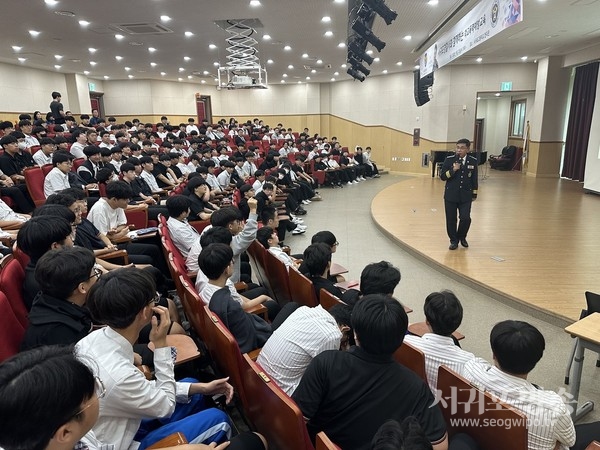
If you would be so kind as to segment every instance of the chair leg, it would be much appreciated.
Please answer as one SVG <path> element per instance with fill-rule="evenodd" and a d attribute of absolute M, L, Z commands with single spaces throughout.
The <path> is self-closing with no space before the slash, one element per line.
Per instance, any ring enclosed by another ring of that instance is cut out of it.
<path fill-rule="evenodd" d="M 599 352 L 598 357 L 596 361 L 596 367 L 600 367 L 600 354 Z"/>
<path fill-rule="evenodd" d="M 579 338 L 575 338 L 572 350 L 569 358 L 564 380 L 565 384 L 565 385 L 569 385 L 569 381 L 571 368 L 574 360 L 576 349 L 577 343 L 577 339 Z M 599 361 L 600 359 L 600 353 L 599 355 Z M 597 363 L 598 365 L 598 360 Z"/>

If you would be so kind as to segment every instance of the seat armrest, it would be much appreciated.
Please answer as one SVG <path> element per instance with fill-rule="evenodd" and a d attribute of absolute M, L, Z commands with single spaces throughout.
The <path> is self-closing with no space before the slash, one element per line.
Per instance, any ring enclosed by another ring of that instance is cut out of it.
<path fill-rule="evenodd" d="M 251 359 L 255 362 L 259 355 L 260 354 L 261 348 L 257 348 L 259 349 L 252 350 L 252 351 L 247 353 L 250 358 Z"/>
<path fill-rule="evenodd" d="M 235 288 L 238 293 L 244 292 L 247 291 L 248 287 L 247 283 L 241 281 L 235 283 Z"/>
<path fill-rule="evenodd" d="M 266 320 L 268 320 L 267 311 L 268 311 L 266 307 L 262 304 L 260 304 L 252 307 L 244 311 L 251 314 L 261 315 Z"/>

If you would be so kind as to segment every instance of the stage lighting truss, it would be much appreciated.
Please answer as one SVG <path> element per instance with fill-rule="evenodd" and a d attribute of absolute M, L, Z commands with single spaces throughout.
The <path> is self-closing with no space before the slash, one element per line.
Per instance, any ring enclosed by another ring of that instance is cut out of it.
<path fill-rule="evenodd" d="M 359 19 L 356 19 L 351 28 L 361 37 L 370 43 L 371 43 L 380 53 L 386 45 L 386 43 L 380 40 L 372 31 L 366 24 Z"/>
<path fill-rule="evenodd" d="M 397 17 L 397 12 L 392 10 L 385 4 L 384 0 L 363 0 L 364 4 L 368 5 L 369 7 L 379 15 L 380 15 L 387 25 L 390 25 Z"/>

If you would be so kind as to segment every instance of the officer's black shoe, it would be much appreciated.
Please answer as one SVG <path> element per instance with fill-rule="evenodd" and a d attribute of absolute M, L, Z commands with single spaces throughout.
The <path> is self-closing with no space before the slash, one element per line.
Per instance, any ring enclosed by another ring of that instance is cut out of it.
<path fill-rule="evenodd" d="M 468 248 L 469 246 L 469 245 L 465 238 L 461 239 L 460 238 L 460 242 L 463 247 Z"/>
<path fill-rule="evenodd" d="M 458 243 L 456 242 L 451 242 L 449 248 L 449 250 L 456 250 L 458 247 Z"/>

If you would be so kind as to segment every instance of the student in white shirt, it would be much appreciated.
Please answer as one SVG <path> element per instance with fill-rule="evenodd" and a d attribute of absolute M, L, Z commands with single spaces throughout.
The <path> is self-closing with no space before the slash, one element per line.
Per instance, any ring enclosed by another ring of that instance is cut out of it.
<path fill-rule="evenodd" d="M 288 270 L 293 269 L 298 269 L 303 261 L 292 257 L 283 251 L 279 245 L 279 241 L 277 231 L 268 226 L 264 226 L 257 231 L 256 240 L 260 243 L 271 253 L 278 259 L 283 262 Z"/>
<path fill-rule="evenodd" d="M 87 136 L 85 132 L 80 130 L 74 132 L 72 137 L 75 139 L 75 142 L 71 145 L 70 152 L 75 158 L 86 158 L 86 157 L 83 151 L 84 148 L 87 144 Z"/>
<path fill-rule="evenodd" d="M 142 171 L 139 176 L 147 183 L 153 193 L 162 193 L 163 189 L 159 187 L 155 177 L 153 174 L 154 164 L 151 157 L 145 156 L 139 159 L 142 167 Z"/>
<path fill-rule="evenodd" d="M 460 348 L 453 339 L 452 334 L 460 326 L 463 316 L 463 308 L 457 297 L 450 290 L 430 293 L 425 300 L 424 311 L 429 332 L 425 333 L 422 337 L 407 335 L 404 341 L 423 351 L 425 358 L 425 367 L 427 375 L 427 380 L 433 393 L 437 393 L 437 377 L 440 364 L 444 365 L 460 374 L 465 364 L 476 357 L 473 354 Z"/>
<path fill-rule="evenodd" d="M 200 237 L 198 231 L 187 222 L 187 218 L 190 212 L 191 201 L 188 197 L 181 195 L 175 195 L 168 198 L 166 203 L 169 213 L 169 218 L 167 221 L 167 226 L 173 242 L 184 258 L 186 258 L 192 246 Z"/>
<path fill-rule="evenodd" d="M 198 127 L 196 126 L 194 122 L 195 122 L 193 118 L 189 118 L 188 120 L 188 124 L 185 128 L 185 132 L 189 135 L 192 131 L 197 131 L 195 132 L 199 133 Z"/>
<path fill-rule="evenodd" d="M 43 166 L 43 165 L 52 163 L 52 155 L 56 147 L 54 141 L 50 138 L 45 137 L 41 139 L 40 144 L 41 148 L 33 155 L 33 159 L 38 166 Z"/>
<path fill-rule="evenodd" d="M 71 187 L 69 183 L 68 176 L 73 164 L 73 156 L 62 152 L 56 152 L 53 156 L 53 168 L 46 176 L 44 180 L 44 194 L 46 198 L 52 194 L 56 193 L 64 189 L 67 189 Z"/>

